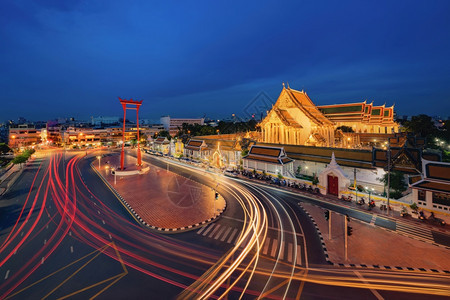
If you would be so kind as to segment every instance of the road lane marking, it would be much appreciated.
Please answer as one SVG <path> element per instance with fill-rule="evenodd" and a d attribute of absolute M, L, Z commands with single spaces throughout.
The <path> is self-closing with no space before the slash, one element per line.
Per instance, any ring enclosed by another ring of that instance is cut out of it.
<path fill-rule="evenodd" d="M 230 236 L 228 240 L 227 239 L 227 243 L 231 243 L 234 237 L 238 230 L 236 227 L 233 232 Z"/>
<path fill-rule="evenodd" d="M 47 223 L 46 229 L 50 228 L 49 227 L 49 225 Z"/>
<path fill-rule="evenodd" d="M 109 234 L 109 237 L 112 241 L 112 237 L 111 234 Z"/>
<path fill-rule="evenodd" d="M 213 238 L 217 240 L 219 238 L 226 228 L 227 227 L 222 226 L 222 227 L 218 232 L 216 236 Z"/>
<path fill-rule="evenodd" d="M 14 256 L 17 252 L 17 248 L 14 252 Z"/>
<path fill-rule="evenodd" d="M 279 240 L 275 239 L 274 238 L 272 246 L 271 255 L 273 257 L 275 257 L 275 255 L 277 248 L 278 241 Z"/>
<path fill-rule="evenodd" d="M 69 236 L 72 236 L 72 233 L 73 232 L 69 231 Z"/>
<path fill-rule="evenodd" d="M 47 242 L 47 241 L 45 238 L 44 242 L 44 246 Z"/>
<path fill-rule="evenodd" d="M 211 226 L 209 226 L 207 230 L 201 235 L 205 236 L 206 236 L 206 235 L 215 225 L 216 224 L 211 224 Z"/>
<path fill-rule="evenodd" d="M 232 219 L 230 220 L 238 221 L 242 223 L 243 223 L 243 220 L 240 219 L 227 216 L 223 216 L 220 218 Z M 293 232 L 289 231 L 284 231 L 284 233 L 291 234 L 296 234 L 296 235 L 301 237 L 304 236 L 300 233 Z M 268 229 L 275 230 L 279 232 L 280 232 L 280 229 L 275 227 L 268 226 Z"/>
<path fill-rule="evenodd" d="M 204 231 L 208 226 L 204 226 L 199 230 L 198 229 L 197 234 L 201 234 L 203 230 Z"/>
<path fill-rule="evenodd" d="M 220 240 L 221 241 L 223 242 L 228 235 L 232 228 L 233 227 L 229 227 Z"/>
<path fill-rule="evenodd" d="M 44 262 L 44 257 L 42 257 L 41 262 L 41 266 Z"/>
<path fill-rule="evenodd" d="M 220 227 L 220 224 L 217 224 L 215 228 L 208 236 L 210 239 Z"/>
<path fill-rule="evenodd" d="M 270 239 L 268 236 L 265 241 L 264 247 L 263 250 L 262 254 L 263 253 L 265 255 L 267 254 L 270 243 Z"/>
<path fill-rule="evenodd" d="M 21 238 L 24 234 L 24 233 L 22 230 L 21 234 Z"/>
<path fill-rule="evenodd" d="M 288 243 L 288 259 L 287 257 L 288 262 L 292 262 L 293 260 L 293 250 L 292 252 L 293 245 L 292 243 Z"/>
<path fill-rule="evenodd" d="M 286 242 L 282 242 L 281 244 L 280 259 L 283 260 L 284 258 L 285 243 Z"/>
<path fill-rule="evenodd" d="M 4 279 L 6 280 L 8 278 L 10 271 L 11 270 L 7 270 L 6 274 Z"/>
<path fill-rule="evenodd" d="M 98 214 L 100 214 L 100 211 L 98 209 Z"/>
<path fill-rule="evenodd" d="M 375 296 L 378 300 L 384 300 L 384 298 L 379 294 L 377 290 L 373 289 L 370 288 L 370 290 Z M 366 280 L 364 278 L 358 271 L 354 271 L 354 272 L 357 276 L 357 277 L 361 279 L 362 283 L 363 281 L 364 283 L 369 285 L 369 282 Z"/>
<path fill-rule="evenodd" d="M 297 265 L 301 265 L 302 264 L 301 253 L 301 246 L 299 245 L 297 245 L 297 259 L 296 263 Z"/>
<path fill-rule="evenodd" d="M 71 246 L 70 249 L 71 253 L 73 253 L 73 246 Z"/>
<path fill-rule="evenodd" d="M 106 224 L 104 220 L 102 220 L 102 223 L 105 225 Z"/>

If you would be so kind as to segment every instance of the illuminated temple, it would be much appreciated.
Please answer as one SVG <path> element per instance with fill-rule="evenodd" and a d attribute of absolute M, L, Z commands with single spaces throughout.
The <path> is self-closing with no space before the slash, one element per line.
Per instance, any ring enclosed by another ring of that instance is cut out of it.
<path fill-rule="evenodd" d="M 305 92 L 292 89 L 283 85 L 283 89 L 276 102 L 259 125 L 261 131 L 260 142 L 280 144 L 305 145 L 328 147 L 360 147 L 362 143 L 372 141 L 379 142 L 387 139 L 399 130 L 399 126 L 394 120 L 394 107 L 376 106 L 365 101 L 357 103 L 316 106 Z"/>

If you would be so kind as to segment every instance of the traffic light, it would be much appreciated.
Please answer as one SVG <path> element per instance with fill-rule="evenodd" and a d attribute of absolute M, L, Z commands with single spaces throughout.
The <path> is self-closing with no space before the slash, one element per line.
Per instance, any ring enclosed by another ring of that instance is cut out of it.
<path fill-rule="evenodd" d="M 328 210 L 327 209 L 324 213 L 324 216 L 327 221 L 329 220 L 330 215 L 330 211 Z"/>
<path fill-rule="evenodd" d="M 219 193 L 216 192 L 215 195 L 215 199 L 217 200 L 219 196 Z"/>
<path fill-rule="evenodd" d="M 347 222 L 350 222 L 351 220 L 349 216 L 348 215 L 347 213 L 346 216 Z"/>
<path fill-rule="evenodd" d="M 352 234 L 352 227 L 351 226 L 347 226 L 347 236 L 351 236 Z"/>

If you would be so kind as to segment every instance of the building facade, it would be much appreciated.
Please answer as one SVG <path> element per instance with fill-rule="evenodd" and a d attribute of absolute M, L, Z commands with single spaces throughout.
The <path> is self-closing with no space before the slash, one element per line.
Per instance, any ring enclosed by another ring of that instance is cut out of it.
<path fill-rule="evenodd" d="M 35 126 L 31 124 L 22 124 L 18 125 L 11 125 L 9 128 L 9 134 L 8 143 L 10 148 L 14 149 L 31 147 L 36 145 L 41 142 L 41 131 L 35 128 Z"/>
<path fill-rule="evenodd" d="M 437 211 L 445 213 L 450 213 L 450 163 L 422 160 L 423 179 L 411 185 L 413 193 L 413 201 L 420 207 L 433 211 Z"/>
<path fill-rule="evenodd" d="M 254 171 L 263 172 L 267 174 L 287 176 L 294 177 L 293 171 L 293 160 L 288 157 L 285 152 L 283 147 L 274 147 L 253 145 L 250 149 L 248 154 L 242 158 L 243 162 L 243 166 L 244 170 L 250 171 Z"/>
<path fill-rule="evenodd" d="M 165 116 L 160 118 L 160 121 L 162 125 L 163 125 L 165 130 L 169 131 L 170 135 L 172 136 L 176 135 L 181 128 L 184 123 L 192 125 L 196 124 L 203 125 L 204 125 L 204 118 L 172 118 L 169 116 Z"/>
<path fill-rule="evenodd" d="M 399 126 L 394 120 L 394 107 L 376 106 L 365 101 L 360 103 L 340 104 L 321 106 L 316 106 L 305 92 L 292 89 L 283 85 L 283 88 L 276 102 L 259 125 L 261 132 L 258 141 L 267 143 L 329 147 L 353 148 L 370 147 L 374 145 L 381 145 L 399 131 Z"/>

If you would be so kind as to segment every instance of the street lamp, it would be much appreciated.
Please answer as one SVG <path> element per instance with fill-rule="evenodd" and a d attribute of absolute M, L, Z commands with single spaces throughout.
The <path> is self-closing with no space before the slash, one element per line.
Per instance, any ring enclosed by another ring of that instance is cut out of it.
<path fill-rule="evenodd" d="M 99 163 L 99 171 L 100 169 L 100 164 L 101 156 L 99 155 L 95 157 L 98 159 Z"/>

